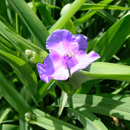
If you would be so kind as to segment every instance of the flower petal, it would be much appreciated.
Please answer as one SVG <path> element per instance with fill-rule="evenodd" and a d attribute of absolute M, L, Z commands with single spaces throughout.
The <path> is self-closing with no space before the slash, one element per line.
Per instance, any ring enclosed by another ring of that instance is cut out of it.
<path fill-rule="evenodd" d="M 78 41 L 79 46 L 79 50 L 81 50 L 85 51 L 87 48 L 87 37 L 81 34 L 76 34 L 78 35 L 75 35 L 77 43 Z"/>
<path fill-rule="evenodd" d="M 50 53 L 55 53 L 55 52 L 60 54 L 61 55 L 68 54 L 72 52 L 75 52 L 79 50 L 79 46 L 74 35 L 71 35 L 73 34 L 69 31 L 64 29 L 62 30 L 59 29 L 55 31 L 47 38 L 46 47 L 48 50 L 49 48 Z"/>
<path fill-rule="evenodd" d="M 64 65 L 63 57 L 60 57 L 60 55 L 55 53 L 56 54 L 50 54 L 51 58 L 53 62 L 54 70 L 55 68 L 55 73 L 52 74 L 51 77 L 52 78 L 56 80 L 65 80 L 69 78 L 69 72 L 67 67 L 65 63 Z"/>
<path fill-rule="evenodd" d="M 55 79 L 56 80 L 65 80 L 69 77 L 69 73 L 67 67 L 63 64 L 62 60 L 62 56 L 61 58 L 58 54 L 49 54 L 45 59 L 44 61 L 44 65 L 40 63 L 37 64 L 37 68 L 39 73 L 40 78 L 47 83 L 49 82 L 51 78 Z"/>
<path fill-rule="evenodd" d="M 51 79 L 52 78 L 56 80 L 67 80 L 69 77 L 69 73 L 68 69 L 63 66 L 61 66 L 57 65 L 57 69 L 53 75 L 51 75 Z M 59 64 L 58 62 L 57 64 Z"/>
<path fill-rule="evenodd" d="M 49 54 L 45 59 L 44 62 L 44 66 L 42 63 L 38 63 L 37 66 L 38 72 L 41 79 L 47 83 L 49 82 L 51 78 L 50 75 L 52 75 L 54 72 L 55 71 L 54 68 L 52 61 L 50 58 Z"/>
<path fill-rule="evenodd" d="M 88 54 L 87 54 L 83 51 L 78 51 L 75 55 L 75 59 L 79 60 L 78 61 L 78 62 L 74 67 L 70 69 L 72 75 L 75 71 L 78 71 L 80 69 L 84 69 L 85 68 L 90 64 L 96 60 L 100 58 L 100 56 L 96 53 L 93 51 Z"/>

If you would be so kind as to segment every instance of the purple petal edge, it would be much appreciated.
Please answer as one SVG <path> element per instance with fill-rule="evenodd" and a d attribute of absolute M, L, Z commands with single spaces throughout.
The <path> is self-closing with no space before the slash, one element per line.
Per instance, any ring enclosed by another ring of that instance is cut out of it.
<path fill-rule="evenodd" d="M 99 54 L 98 54 L 93 51 L 91 51 L 88 55 L 92 62 L 93 62 L 98 59 L 100 58 Z"/>
<path fill-rule="evenodd" d="M 82 34 L 77 34 L 76 36 L 75 34 L 76 40 L 77 41 L 79 46 L 79 50 L 81 50 L 85 51 L 87 48 L 87 37 Z"/>
<path fill-rule="evenodd" d="M 76 37 L 73 35 L 72 34 L 70 31 L 63 29 L 62 30 L 58 29 L 59 30 L 55 30 L 47 39 L 46 44 L 46 48 L 49 49 L 50 53 L 55 53 L 55 52 L 60 54 L 61 55 L 71 52 L 76 51 L 78 51 L 79 47 L 79 46 L 76 40 Z"/>
<path fill-rule="evenodd" d="M 38 63 L 36 64 L 39 75 L 40 79 L 46 82 L 46 83 L 50 83 L 49 82 L 51 78 L 51 77 L 45 74 L 44 74 L 46 70 L 44 72 L 44 65 L 40 63 Z M 42 70 L 41 68 L 42 66 Z"/>
<path fill-rule="evenodd" d="M 93 51 L 88 54 L 85 53 L 87 52 L 80 50 L 82 51 L 78 51 L 75 56 L 75 57 L 78 61 L 78 65 L 77 63 L 72 69 L 71 67 L 71 74 L 72 74 L 77 71 L 81 69 L 85 69 L 85 68 L 96 60 L 100 58 L 100 56 L 96 53 Z"/>
<path fill-rule="evenodd" d="M 36 67 L 37 65 L 37 69 L 39 74 L 40 79 L 46 82 L 47 84 L 51 78 L 51 76 L 55 71 L 52 60 L 50 54 L 45 58 L 44 62 L 44 66 L 42 63 L 37 63 Z"/>

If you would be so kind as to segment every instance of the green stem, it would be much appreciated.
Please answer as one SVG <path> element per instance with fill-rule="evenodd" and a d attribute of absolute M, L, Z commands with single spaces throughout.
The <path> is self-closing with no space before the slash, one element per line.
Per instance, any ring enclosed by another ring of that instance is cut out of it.
<path fill-rule="evenodd" d="M 19 33 L 19 29 L 18 22 L 18 14 L 16 12 L 16 32 Z"/>
<path fill-rule="evenodd" d="M 72 96 L 67 95 L 69 96 L 68 97 L 69 108 L 73 108 L 73 103 Z M 72 115 L 69 113 L 68 113 L 70 118 L 72 118 Z"/>
<path fill-rule="evenodd" d="M 74 86 L 73 88 L 71 84 L 70 95 L 70 96 L 74 96 L 72 95 L 75 93 L 75 89 Z"/>
<path fill-rule="evenodd" d="M 73 103 L 72 96 L 69 96 L 68 94 L 68 98 L 69 108 L 73 108 Z"/>

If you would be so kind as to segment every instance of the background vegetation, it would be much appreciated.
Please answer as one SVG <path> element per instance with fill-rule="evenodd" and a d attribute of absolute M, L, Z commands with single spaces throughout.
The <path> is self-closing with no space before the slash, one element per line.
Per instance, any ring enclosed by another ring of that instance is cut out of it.
<path fill-rule="evenodd" d="M 13 0 L 0 0 L 0 130 L 45 130 L 43 129 L 52 130 L 101 130 L 130 130 L 130 65 L 130 7 L 130 0 L 74 0 Z M 40 80 L 37 72 L 36 63 L 42 63 L 49 52 L 46 49 L 46 38 L 55 30 L 64 28 L 71 31 L 74 35 L 80 33 L 88 37 L 88 46 L 86 52 L 93 50 L 101 56 L 101 58 L 86 69 L 75 73 L 69 81 L 65 82 L 51 80 L 48 84 Z M 71 92 L 72 88 L 76 89 L 75 93 Z"/>

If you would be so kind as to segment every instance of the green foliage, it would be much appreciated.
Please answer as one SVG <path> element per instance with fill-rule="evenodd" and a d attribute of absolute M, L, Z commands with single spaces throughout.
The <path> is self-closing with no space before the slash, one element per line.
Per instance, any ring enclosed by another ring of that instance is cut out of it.
<path fill-rule="evenodd" d="M 130 130 L 130 105 L 129 101 L 130 85 L 130 28 L 129 24 L 130 18 L 130 0 L 83 0 L 19 0 L 21 1 L 13 0 L 0 0 L 0 130 L 41 130 L 45 129 L 52 130 L 99 130 Z M 74 35 L 79 33 L 88 37 L 88 46 L 86 52 L 92 51 L 92 50 L 99 54 L 101 58 L 97 62 L 93 63 L 85 69 L 75 72 L 67 81 L 55 81 L 52 78 L 48 84 L 41 80 L 39 78 L 36 66 L 37 63 L 43 63 L 49 52 L 46 48 L 46 39 L 54 30 L 63 28 L 71 31 Z"/>

